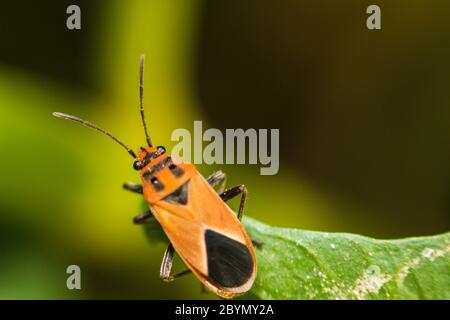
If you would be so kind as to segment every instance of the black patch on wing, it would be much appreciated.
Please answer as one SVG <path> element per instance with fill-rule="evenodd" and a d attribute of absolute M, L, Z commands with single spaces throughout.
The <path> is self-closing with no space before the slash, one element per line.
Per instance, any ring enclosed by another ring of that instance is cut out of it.
<path fill-rule="evenodd" d="M 207 254 L 208 270 L 208 278 L 214 283 L 226 288 L 238 287 L 246 283 L 253 273 L 253 261 L 252 256 L 247 247 L 243 244 L 221 234 L 211 230 L 205 230 L 205 241 Z"/>
<path fill-rule="evenodd" d="M 188 187 L 189 181 L 188 181 L 172 193 L 162 199 L 162 200 L 170 202 L 175 204 L 186 205 L 188 200 Z"/>

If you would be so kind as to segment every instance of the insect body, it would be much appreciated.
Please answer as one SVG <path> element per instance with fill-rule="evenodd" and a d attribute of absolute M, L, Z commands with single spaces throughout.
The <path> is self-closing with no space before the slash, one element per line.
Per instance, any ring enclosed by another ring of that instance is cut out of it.
<path fill-rule="evenodd" d="M 230 298 L 250 290 L 256 276 L 256 260 L 252 243 L 240 221 L 242 215 L 246 197 L 246 189 L 243 185 L 223 191 L 226 178 L 225 174 L 219 171 L 205 179 L 196 169 L 194 165 L 177 161 L 171 158 L 162 146 L 154 147 L 148 135 L 143 106 L 143 57 L 141 57 L 140 72 L 140 110 L 148 146 L 142 147 L 137 154 L 110 133 L 88 122 L 73 116 L 55 112 L 55 116 L 78 122 L 100 131 L 109 136 L 127 150 L 134 158 L 133 168 L 139 171 L 142 184 L 124 183 L 124 189 L 143 194 L 150 209 L 135 217 L 133 221 L 137 224 L 157 220 L 171 242 L 165 252 L 161 266 L 160 275 L 164 281 L 171 281 L 189 272 L 193 272 L 206 287 L 221 297 Z M 175 250 L 190 269 L 171 276 L 171 270 L 174 251 Z M 241 201 L 237 216 L 225 202 L 241 194 Z M 218 185 L 218 193 L 213 187 Z"/>

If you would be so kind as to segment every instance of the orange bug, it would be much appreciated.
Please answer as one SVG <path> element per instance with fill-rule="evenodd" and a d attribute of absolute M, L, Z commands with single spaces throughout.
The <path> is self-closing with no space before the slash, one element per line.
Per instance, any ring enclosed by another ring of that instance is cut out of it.
<path fill-rule="evenodd" d="M 77 122 L 104 133 L 125 148 L 134 159 L 133 168 L 140 171 L 142 185 L 125 183 L 123 187 L 128 190 L 142 194 L 149 206 L 149 210 L 133 218 L 135 224 L 145 223 L 155 220 L 160 224 L 170 241 L 163 258 L 160 271 L 161 278 L 165 281 L 171 281 L 189 272 L 194 273 L 207 288 L 223 298 L 230 298 L 250 290 L 256 276 L 256 256 L 251 241 L 240 221 L 242 216 L 247 192 L 245 186 L 241 185 L 224 191 L 226 176 L 220 170 L 206 179 L 197 171 L 194 165 L 172 160 L 171 156 L 165 153 L 165 148 L 161 146 L 154 147 L 148 134 L 143 105 L 143 78 L 144 56 L 141 56 L 140 67 L 140 112 L 148 146 L 141 148 L 137 155 L 126 145 L 110 133 L 89 122 L 73 116 L 57 112 L 53 113 L 54 116 Z M 172 261 L 175 250 L 189 269 L 171 276 Z M 225 202 L 241 194 L 239 210 L 237 216 Z M 212 188 L 218 184 L 218 191 Z"/>

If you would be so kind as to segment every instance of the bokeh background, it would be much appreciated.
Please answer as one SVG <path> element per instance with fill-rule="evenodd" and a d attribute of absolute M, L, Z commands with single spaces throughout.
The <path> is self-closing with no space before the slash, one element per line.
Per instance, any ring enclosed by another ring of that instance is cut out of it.
<path fill-rule="evenodd" d="M 4 2 L 0 11 L 0 200 L 0 298 L 96 299 L 101 298 L 215 298 L 201 293 L 197 281 L 192 275 L 169 285 L 159 281 L 158 272 L 165 245 L 149 242 L 143 229 L 130 222 L 141 209 L 140 197 L 120 189 L 123 181 L 139 181 L 130 157 L 109 139 L 86 128 L 51 117 L 51 112 L 60 111 L 79 115 L 108 129 L 135 148 L 145 143 L 138 112 L 138 65 L 140 53 L 146 53 L 146 108 L 153 141 L 171 148 L 170 134 L 175 128 L 192 128 L 194 120 L 203 120 L 204 127 L 231 128 L 280 128 L 280 172 L 274 176 L 259 176 L 259 165 L 198 166 L 205 176 L 220 168 L 228 173 L 229 185 L 246 184 L 250 191 L 245 214 L 271 225 L 326 231 L 352 232 L 380 238 L 395 238 L 439 233 L 450 230 L 450 211 L 450 2 L 442 0 L 376 1 L 382 10 L 382 31 L 369 31 L 366 27 L 366 9 L 373 1 L 291 0 L 239 0 L 93 1 L 45 1 Z M 82 12 L 82 31 L 70 31 L 65 28 L 67 5 L 78 4 Z M 66 289 L 66 268 L 73 263 L 82 268 L 82 291 Z"/>

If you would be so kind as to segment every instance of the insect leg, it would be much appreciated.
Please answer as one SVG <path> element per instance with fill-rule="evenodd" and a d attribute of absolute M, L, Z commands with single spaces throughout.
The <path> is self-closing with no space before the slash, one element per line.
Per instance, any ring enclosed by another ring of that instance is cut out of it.
<path fill-rule="evenodd" d="M 225 192 L 221 193 L 220 196 L 225 202 L 241 194 L 241 199 L 238 214 L 237 216 L 240 221 L 243 215 L 243 212 L 246 199 L 247 191 L 245 185 L 240 185 L 235 187 L 234 187 L 225 191 Z"/>
<path fill-rule="evenodd" d="M 241 200 L 239 209 L 238 214 L 238 219 L 241 220 L 243 215 L 243 211 L 246 199 L 247 191 L 245 185 L 242 185 L 235 187 L 228 190 L 219 195 L 225 202 L 235 197 L 240 194 L 241 194 Z M 252 244 L 259 249 L 262 249 L 264 243 L 261 241 L 252 239 Z"/>
<path fill-rule="evenodd" d="M 217 190 L 217 193 L 221 194 L 224 190 L 226 181 L 226 174 L 221 171 L 217 171 L 207 178 L 208 183 L 212 186 L 214 187 L 217 184 L 219 184 L 219 186 Z"/>
<path fill-rule="evenodd" d="M 170 274 L 171 272 L 173 260 L 174 250 L 172 244 L 169 244 L 164 254 L 160 269 L 160 276 L 163 281 L 168 282 L 174 281 L 176 279 L 191 272 L 189 269 L 183 271 L 173 275 Z"/>
<path fill-rule="evenodd" d="M 133 183 L 127 182 L 123 184 L 123 188 L 127 190 L 132 192 L 141 194 L 143 193 L 143 189 L 141 185 Z"/>
<path fill-rule="evenodd" d="M 151 222 L 156 221 L 150 209 L 149 210 L 141 213 L 133 218 L 133 222 L 136 224 L 150 223 Z"/>

